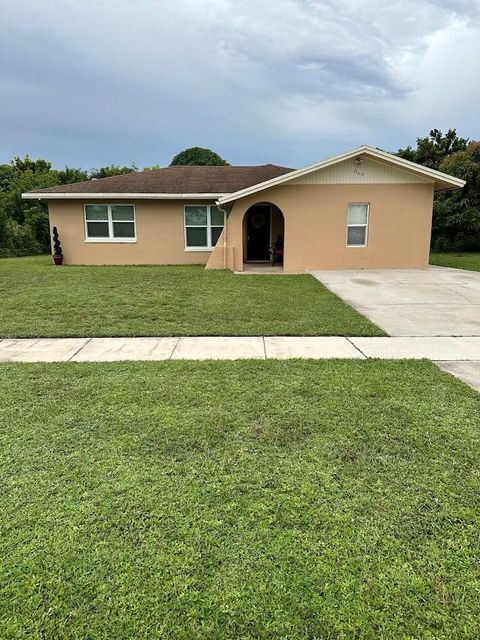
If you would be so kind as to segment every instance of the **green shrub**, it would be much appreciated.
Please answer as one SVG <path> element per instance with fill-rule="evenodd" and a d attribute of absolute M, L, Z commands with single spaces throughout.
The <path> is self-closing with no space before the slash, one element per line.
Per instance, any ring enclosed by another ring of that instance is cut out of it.
<path fill-rule="evenodd" d="M 39 254 L 45 252 L 45 248 L 38 242 L 31 227 L 27 225 L 22 225 L 14 220 L 8 219 L 4 227 L 4 234 L 3 239 L 0 245 L 0 256 L 5 257 L 22 256 Z"/>

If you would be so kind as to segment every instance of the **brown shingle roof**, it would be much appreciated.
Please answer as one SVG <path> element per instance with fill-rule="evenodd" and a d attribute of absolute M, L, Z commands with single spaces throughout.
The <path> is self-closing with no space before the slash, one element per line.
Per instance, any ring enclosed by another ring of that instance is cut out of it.
<path fill-rule="evenodd" d="M 174 194 L 193 193 L 207 193 L 214 194 L 231 193 L 285 174 L 294 170 L 289 168 L 267 164 L 258 166 L 174 166 L 149 171 L 137 172 L 88 181 L 36 190 L 29 193 L 90 193 L 94 194 L 107 193 L 170 193 Z"/>

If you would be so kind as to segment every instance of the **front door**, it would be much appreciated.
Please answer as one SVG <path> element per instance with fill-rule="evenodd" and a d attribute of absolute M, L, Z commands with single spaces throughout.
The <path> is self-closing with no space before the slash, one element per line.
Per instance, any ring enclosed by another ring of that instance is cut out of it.
<path fill-rule="evenodd" d="M 247 223 L 246 227 L 247 235 L 247 261 L 263 261 L 269 259 L 270 236 L 270 205 L 255 205 L 248 210 L 247 215 Z"/>

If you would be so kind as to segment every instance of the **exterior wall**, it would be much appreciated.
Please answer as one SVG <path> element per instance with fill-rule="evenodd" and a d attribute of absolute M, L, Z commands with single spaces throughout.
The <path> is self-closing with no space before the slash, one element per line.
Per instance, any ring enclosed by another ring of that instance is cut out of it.
<path fill-rule="evenodd" d="M 284 184 L 238 200 L 231 205 L 226 227 L 213 251 L 184 251 L 184 235 L 183 206 L 188 201 L 142 200 L 132 201 L 136 208 L 136 243 L 100 242 L 87 242 L 85 238 L 83 205 L 96 200 L 80 201 L 57 200 L 49 202 L 50 224 L 58 228 L 66 264 L 208 264 L 207 268 L 225 268 L 239 271 L 243 270 L 244 242 L 243 222 L 245 213 L 252 204 L 269 201 L 279 207 L 284 217 L 284 270 L 288 272 L 319 269 L 424 268 L 428 266 L 432 211 L 433 183 L 399 184 Z M 366 202 L 370 204 L 367 247 L 346 247 L 347 212 L 349 202 Z M 131 201 L 116 201 L 125 204 Z M 212 204 L 211 200 L 201 204 Z"/>
<path fill-rule="evenodd" d="M 245 213 L 251 205 L 262 202 L 270 202 L 278 206 L 284 215 L 285 225 L 284 250 L 284 271 L 300 271 L 318 269 L 418 268 L 428 268 L 433 196 L 433 183 L 420 184 L 330 184 L 280 185 L 236 201 L 228 218 L 227 227 L 227 253 L 231 252 L 234 271 L 243 271 L 243 221 Z M 352 202 L 369 202 L 368 247 L 346 247 L 346 240 L 348 205 Z"/>
<path fill-rule="evenodd" d="M 85 201 L 59 200 L 49 201 L 50 227 L 57 226 L 63 251 L 65 264 L 205 264 L 209 259 L 211 251 L 184 251 L 184 205 L 188 201 L 148 200 L 126 201 L 92 200 Z M 84 205 L 99 202 L 110 204 L 135 204 L 137 242 L 121 242 L 101 241 L 90 242 L 85 239 L 84 214 Z M 213 204 L 213 201 L 195 201 L 195 204 Z"/>
<path fill-rule="evenodd" d="M 279 235 L 283 238 L 284 234 L 284 222 L 282 213 L 277 209 L 273 207 L 272 209 L 271 224 L 271 237 L 273 242 L 276 242 Z"/>
<path fill-rule="evenodd" d="M 230 268 L 227 254 L 225 228 L 224 228 L 220 235 L 216 245 L 213 249 L 208 260 L 206 265 L 206 269 L 219 269 Z"/>

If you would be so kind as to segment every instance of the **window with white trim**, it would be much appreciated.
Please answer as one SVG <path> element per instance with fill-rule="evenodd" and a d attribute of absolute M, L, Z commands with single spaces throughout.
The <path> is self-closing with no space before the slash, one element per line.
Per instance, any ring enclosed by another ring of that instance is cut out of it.
<path fill-rule="evenodd" d="M 190 250 L 208 250 L 213 248 L 216 244 L 224 226 L 224 214 L 218 207 L 211 205 L 185 205 L 184 212 L 185 240 L 185 249 Z"/>
<path fill-rule="evenodd" d="M 98 204 L 90 204 L 84 206 L 85 216 L 85 231 L 87 240 L 110 241 L 108 240 L 123 241 L 134 241 L 136 237 L 135 218 L 135 209 L 133 205 L 115 204 L 116 205 Z"/>
<path fill-rule="evenodd" d="M 349 203 L 348 208 L 347 233 L 347 246 L 352 247 L 363 247 L 367 246 L 369 207 L 369 203 Z"/>

